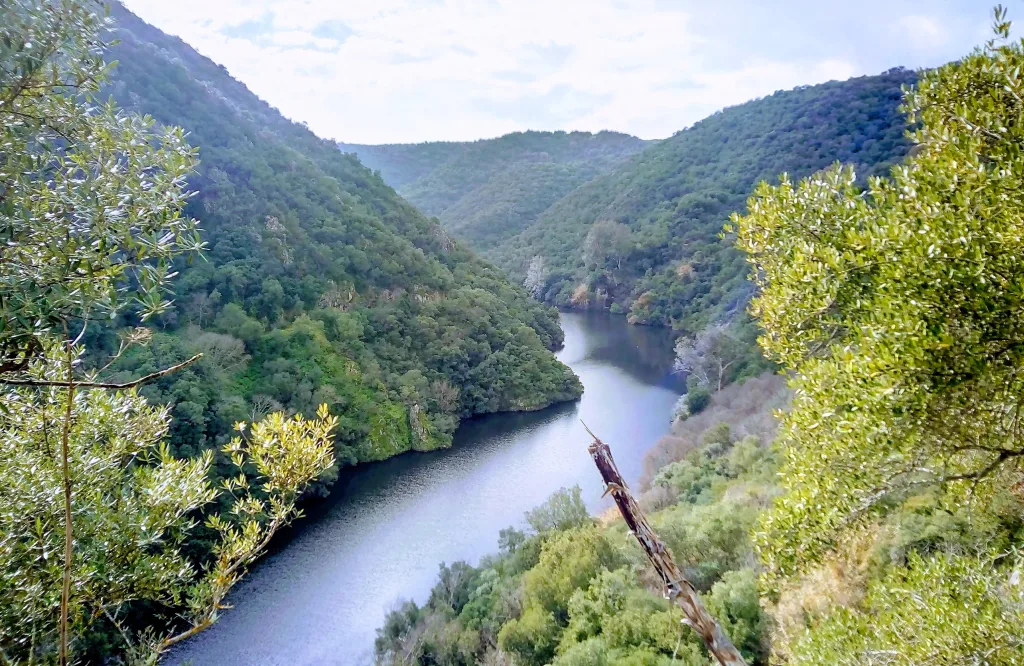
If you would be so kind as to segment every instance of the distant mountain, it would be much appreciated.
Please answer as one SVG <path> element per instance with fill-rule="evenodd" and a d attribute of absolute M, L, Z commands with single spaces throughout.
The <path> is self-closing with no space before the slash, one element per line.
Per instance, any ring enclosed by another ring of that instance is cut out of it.
<path fill-rule="evenodd" d="M 648 148 L 554 202 L 521 231 L 486 249 L 485 254 L 545 301 L 564 306 L 609 308 L 628 313 L 634 323 L 670 326 L 693 333 L 712 321 L 743 308 L 750 293 L 744 260 L 721 231 L 731 212 L 742 210 L 757 181 L 775 181 L 784 171 L 794 178 L 806 177 L 836 161 L 856 164 L 862 177 L 887 174 L 910 150 L 904 118 L 899 112 L 902 86 L 915 83 L 915 73 L 896 68 L 883 74 L 784 91 L 719 112 Z"/>
<path fill-rule="evenodd" d="M 338 143 L 342 151 L 356 154 L 365 165 L 380 172 L 383 179 L 424 212 L 439 217 L 444 227 L 476 249 L 485 250 L 499 244 L 531 224 L 538 214 L 579 186 L 614 167 L 649 143 L 629 135 L 607 131 L 594 134 L 583 132 L 531 132 L 507 134 L 499 138 L 472 142 L 443 142 L 414 144 L 368 145 Z"/>
<path fill-rule="evenodd" d="M 106 90 L 125 107 L 152 115 L 158 122 L 183 126 L 200 152 L 201 166 L 188 185 L 197 192 L 188 211 L 200 220 L 209 246 L 204 258 L 180 265 L 172 311 L 160 321 L 152 344 L 119 361 L 117 373 L 160 367 L 203 350 L 204 360 L 145 389 L 151 400 L 171 405 L 174 418 L 169 440 L 177 453 L 190 454 L 225 441 L 234 421 L 248 420 L 273 409 L 308 413 L 325 401 L 342 421 L 337 433 L 338 459 L 350 463 L 445 446 L 462 417 L 495 411 L 536 409 L 580 395 L 579 380 L 548 351 L 560 345 L 562 336 L 554 309 L 540 304 L 452 238 L 352 156 L 280 115 L 217 65 L 181 41 L 148 25 L 117 4 L 112 7 L 120 42 L 106 57 L 120 61 Z"/>

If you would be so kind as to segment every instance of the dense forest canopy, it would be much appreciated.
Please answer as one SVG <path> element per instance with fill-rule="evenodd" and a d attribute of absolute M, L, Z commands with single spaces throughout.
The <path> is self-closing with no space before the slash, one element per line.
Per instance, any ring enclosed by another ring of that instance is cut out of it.
<path fill-rule="evenodd" d="M 302 496 L 328 487 L 339 466 L 446 446 L 461 417 L 504 410 L 531 410 L 580 396 L 580 381 L 550 353 L 563 342 L 555 311 L 541 301 L 629 312 L 632 322 L 667 325 L 690 334 L 677 344 L 677 367 L 691 388 L 665 437 L 648 454 L 638 499 L 687 580 L 750 664 L 1024 665 L 1024 432 L 1020 415 L 1024 389 L 1024 40 L 1011 40 L 1005 9 L 996 8 L 993 40 L 957 62 L 916 75 L 903 70 L 786 92 L 726 110 L 647 149 L 628 136 L 526 133 L 488 142 L 381 150 L 381 169 L 425 198 L 525 283 L 519 288 L 406 201 L 355 157 L 284 118 L 210 61 L 114 4 L 110 21 L 95 0 L 0 0 L 0 235 L 0 662 L 156 664 L 170 647 L 211 626 L 228 607 L 225 596 L 299 510 Z M 562 490 L 499 536 L 499 552 L 476 563 L 443 564 L 429 598 L 397 606 L 377 633 L 377 663 L 431 666 L 706 666 L 711 659 L 617 513 L 589 516 L 578 488 Z M 786 374 L 749 377 L 763 367 L 746 352 L 754 321 L 760 347 Z M 473 224 L 501 219 L 514 237 L 473 237 Z M 536 208 L 507 214 L 543 181 L 553 183 Z"/>
<path fill-rule="evenodd" d="M 548 352 L 562 343 L 555 312 L 533 300 L 416 210 L 352 156 L 283 117 L 218 66 L 176 38 L 165 35 L 115 4 L 112 8 L 118 43 L 105 57 L 118 62 L 105 89 L 125 107 L 184 128 L 199 151 L 200 166 L 187 182 L 194 194 L 187 211 L 201 222 L 206 248 L 201 257 L 179 266 L 181 276 L 174 282 L 173 307 L 159 318 L 152 344 L 129 353 L 113 367 L 111 376 L 152 369 L 204 351 L 204 360 L 144 390 L 151 401 L 173 405 L 172 449 L 188 456 L 225 440 L 233 422 L 278 410 L 310 414 L 323 402 L 341 419 L 336 435 L 338 461 L 348 463 L 379 459 L 411 449 L 424 450 L 447 445 L 460 418 L 483 412 L 536 409 L 580 395 L 580 383 Z"/>
<path fill-rule="evenodd" d="M 536 299 L 562 307 L 604 309 L 628 315 L 630 323 L 673 327 L 691 347 L 728 346 L 729 352 L 715 386 L 758 374 L 769 367 L 755 348 L 756 332 L 744 312 L 753 291 L 742 256 L 721 229 L 731 213 L 740 209 L 755 183 L 784 172 L 800 178 L 838 161 L 855 165 L 861 178 L 884 173 L 909 151 L 906 121 L 898 109 L 903 87 L 916 81 L 916 73 L 897 68 L 883 74 L 786 91 L 723 110 L 663 141 L 641 143 L 608 131 L 596 135 L 528 132 L 472 143 L 435 143 L 374 146 L 340 145 L 356 154 L 425 211 L 439 216 L 444 229 L 497 263 Z M 709 388 L 694 378 L 689 383 L 695 407 Z M 564 162 L 588 155 L 588 162 Z"/>
<path fill-rule="evenodd" d="M 720 237 L 722 225 L 733 211 L 740 209 L 755 183 L 785 172 L 800 178 L 837 161 L 856 164 L 864 174 L 883 174 L 907 153 L 906 124 L 898 109 L 902 86 L 914 83 L 915 73 L 898 69 L 883 74 L 795 89 L 726 109 L 633 156 L 628 162 L 580 187 L 544 211 L 531 226 L 486 254 L 520 281 L 527 278 L 531 262 L 541 261 L 538 292 L 544 300 L 561 305 L 608 307 L 628 314 L 634 323 L 664 325 L 695 335 L 708 324 L 742 309 L 751 291 L 745 280 L 745 265 L 729 239 Z M 603 248 L 600 254 L 587 253 L 588 244 Z"/>
<path fill-rule="evenodd" d="M 882 174 L 907 154 L 906 122 L 898 110 L 902 86 L 914 83 L 917 74 L 901 68 L 883 74 L 795 89 L 726 109 L 663 141 L 644 142 L 607 131 L 596 135 L 528 132 L 480 142 L 369 146 L 341 144 L 342 150 L 351 151 L 426 213 L 438 216 L 448 232 L 484 253 L 539 299 L 559 306 L 604 308 L 628 314 L 633 323 L 669 326 L 691 335 L 742 310 L 751 293 L 741 255 L 719 234 L 730 213 L 740 209 L 755 183 L 784 172 L 800 178 L 837 161 L 856 164 L 863 175 Z"/>
<path fill-rule="evenodd" d="M 375 170 L 404 197 L 427 214 L 437 216 L 445 229 L 477 250 L 492 248 L 526 227 L 545 209 L 577 187 L 614 167 L 649 143 L 626 134 L 608 131 L 593 134 L 586 132 L 545 132 L 529 131 L 512 133 L 498 138 L 468 142 L 442 142 L 415 144 L 365 145 L 339 143 L 341 150 L 356 154 L 363 163 Z"/>
<path fill-rule="evenodd" d="M 1024 557 L 1024 476 L 1020 410 L 1024 389 L 1024 282 L 1022 245 L 1024 109 L 1024 40 L 1011 40 L 1005 9 L 995 9 L 995 39 L 961 60 L 927 72 L 904 95 L 901 110 L 912 130 L 896 152 L 914 151 L 888 171 L 837 164 L 797 180 L 786 174 L 758 185 L 743 215 L 735 214 L 728 229 L 749 262 L 757 292 L 751 311 L 762 330 L 760 345 L 789 375 L 751 379 L 708 395 L 699 413 L 683 410 L 671 433 L 649 453 L 640 503 L 707 607 L 751 664 L 918 666 L 922 664 L 1012 666 L 1024 663 Z M 377 632 L 378 664 L 618 666 L 714 663 L 675 607 L 663 598 L 665 581 L 655 572 L 615 512 L 593 520 L 570 489 L 527 516 L 528 529 L 502 531 L 498 552 L 473 567 L 463 562 L 442 565 L 436 585 L 426 602 L 400 605 Z M 713 339 L 680 345 L 680 361 L 709 384 L 716 368 Z M 624 233 L 609 224 L 602 237 L 613 240 Z M 908 79 L 898 70 L 874 81 Z M 772 408 L 782 409 L 777 430 Z"/>

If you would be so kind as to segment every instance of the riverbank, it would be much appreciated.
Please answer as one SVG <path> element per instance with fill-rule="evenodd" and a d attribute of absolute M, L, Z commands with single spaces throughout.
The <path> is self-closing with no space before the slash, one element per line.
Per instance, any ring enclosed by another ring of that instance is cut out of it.
<path fill-rule="evenodd" d="M 367 663 L 371 657 L 375 629 L 398 599 L 409 595 L 423 602 L 441 563 L 462 559 L 474 562 L 495 548 L 500 528 L 521 524 L 524 512 L 542 502 L 557 488 L 579 484 L 590 510 L 602 508 L 600 481 L 586 452 L 587 438 L 581 419 L 611 443 L 626 479 L 635 482 L 642 474 L 644 453 L 669 429 L 669 415 L 681 390 L 671 372 L 672 339 L 667 331 L 629 326 L 623 318 L 593 313 L 566 313 L 561 317 L 567 340 L 557 356 L 580 376 L 587 390 L 581 400 L 530 413 L 488 415 L 467 420 L 459 429 L 451 449 L 396 457 L 356 469 L 343 477 L 330 497 L 293 531 L 291 539 L 257 567 L 229 600 L 233 607 L 214 628 L 175 651 L 167 663 L 180 664 L 191 658 L 195 666 L 288 666 Z"/>

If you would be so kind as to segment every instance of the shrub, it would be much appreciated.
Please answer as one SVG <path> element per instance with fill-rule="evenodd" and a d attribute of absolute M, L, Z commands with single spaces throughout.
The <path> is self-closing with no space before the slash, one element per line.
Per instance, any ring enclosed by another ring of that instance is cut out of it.
<path fill-rule="evenodd" d="M 689 391 L 686 395 L 686 404 L 689 415 L 696 415 L 705 409 L 711 401 L 711 394 L 705 387 L 699 387 Z"/>

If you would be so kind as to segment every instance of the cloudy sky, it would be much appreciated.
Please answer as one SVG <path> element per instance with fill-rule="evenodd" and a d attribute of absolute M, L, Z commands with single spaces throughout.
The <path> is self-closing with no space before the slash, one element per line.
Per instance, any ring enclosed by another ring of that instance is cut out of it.
<path fill-rule="evenodd" d="M 129 8 L 164 31 L 178 35 L 294 120 L 305 121 L 318 135 L 356 143 L 384 143 L 487 138 L 519 130 L 617 130 L 648 138 L 663 138 L 721 108 L 795 86 L 879 72 L 900 65 L 914 68 L 938 65 L 961 56 L 989 37 L 989 2 L 982 0 L 405 0 L 123 0 Z"/>

